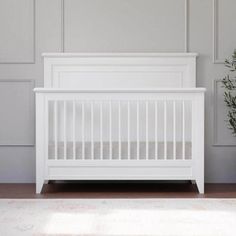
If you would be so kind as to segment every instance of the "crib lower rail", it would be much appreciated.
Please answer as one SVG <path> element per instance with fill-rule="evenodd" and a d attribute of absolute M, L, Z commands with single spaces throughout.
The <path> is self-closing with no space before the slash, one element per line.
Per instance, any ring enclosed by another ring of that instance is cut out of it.
<path fill-rule="evenodd" d="M 113 165 L 107 166 L 65 166 L 61 165 L 61 166 L 55 165 L 57 166 L 48 166 L 46 172 L 45 179 L 48 180 L 194 180 L 193 170 L 192 166 L 146 166 L 145 167 L 139 166 L 117 166 Z"/>
<path fill-rule="evenodd" d="M 95 160 L 48 160 L 47 162 L 47 166 L 54 166 L 59 167 L 63 166 L 68 167 L 72 167 L 76 166 L 81 167 L 167 167 L 165 166 L 172 167 L 180 167 L 178 166 L 187 167 L 192 166 L 194 162 L 191 160 L 167 160 L 169 161 L 163 160 L 151 160 L 147 161 L 143 160 L 128 160 L 130 161 L 124 160 L 105 160 L 101 161 Z"/>
<path fill-rule="evenodd" d="M 170 160 L 167 162 L 162 160 L 154 161 L 140 161 L 136 160 L 127 162 L 128 161 L 101 161 L 83 161 L 74 161 L 76 160 L 64 161 L 65 160 L 57 161 L 51 160 L 47 162 L 46 179 L 51 180 L 60 180 L 65 178 L 68 180 L 85 179 L 92 180 L 106 180 L 110 179 L 117 180 L 133 180 L 140 179 L 138 180 L 147 179 L 163 180 L 168 179 L 192 179 L 193 175 L 193 162 L 190 160 L 178 160 L 176 161 Z"/>

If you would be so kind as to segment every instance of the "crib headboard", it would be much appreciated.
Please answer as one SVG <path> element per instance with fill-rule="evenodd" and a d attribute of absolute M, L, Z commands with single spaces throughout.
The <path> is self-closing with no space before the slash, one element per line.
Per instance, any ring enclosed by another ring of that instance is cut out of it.
<path fill-rule="evenodd" d="M 67 88 L 90 89 L 102 89 L 113 88 L 117 89 L 128 88 L 135 88 L 139 89 L 150 88 L 173 87 L 177 88 L 188 87 L 196 87 L 196 53 L 44 53 L 44 87 L 49 88 Z"/>

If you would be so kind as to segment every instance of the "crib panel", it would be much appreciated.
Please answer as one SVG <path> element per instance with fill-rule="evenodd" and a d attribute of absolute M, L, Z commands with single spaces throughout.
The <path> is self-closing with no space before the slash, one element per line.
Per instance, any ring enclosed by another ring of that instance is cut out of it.
<path fill-rule="evenodd" d="M 155 160 L 181 160 L 192 159 L 191 120 L 191 113 L 192 105 L 191 100 L 140 100 L 112 100 L 108 101 L 104 100 L 84 100 L 72 99 L 58 100 L 48 99 L 48 121 L 49 125 L 48 136 L 48 160 L 63 160 Z"/>

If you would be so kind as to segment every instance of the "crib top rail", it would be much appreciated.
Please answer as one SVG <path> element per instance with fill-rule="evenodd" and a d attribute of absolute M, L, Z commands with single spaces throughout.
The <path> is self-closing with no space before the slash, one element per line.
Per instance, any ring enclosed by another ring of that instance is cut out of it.
<path fill-rule="evenodd" d="M 34 88 L 34 92 L 37 93 L 205 93 L 206 89 L 207 88 L 203 88 L 199 87 L 200 88 L 156 88 L 134 89 L 129 88 L 119 89 L 114 88 L 106 89 L 70 89 L 52 88 Z"/>
<path fill-rule="evenodd" d="M 42 53 L 42 57 L 51 57 L 55 58 L 57 57 L 62 58 L 62 57 L 66 58 L 79 57 L 113 57 L 117 58 L 122 57 L 197 57 L 198 55 L 198 53 L 149 53 L 141 53 L 138 52 L 134 53 Z"/>

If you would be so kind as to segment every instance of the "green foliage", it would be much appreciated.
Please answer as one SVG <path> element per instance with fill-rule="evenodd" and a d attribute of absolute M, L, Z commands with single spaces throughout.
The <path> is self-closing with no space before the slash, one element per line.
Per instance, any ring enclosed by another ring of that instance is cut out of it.
<path fill-rule="evenodd" d="M 229 67 L 230 74 L 229 74 L 223 78 L 222 83 L 223 87 L 225 88 L 224 95 L 224 100 L 228 108 L 227 119 L 227 121 L 229 129 L 231 129 L 233 134 L 236 135 L 236 78 L 235 74 L 236 70 L 236 50 L 235 50 L 232 56 L 231 60 L 225 60 L 225 65 L 228 69 Z"/>

